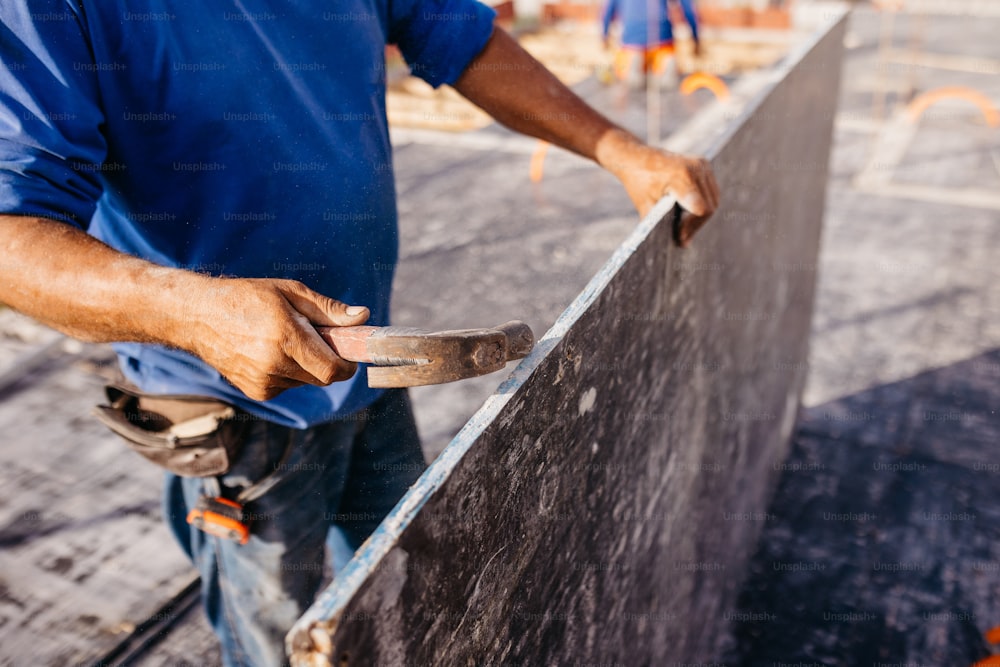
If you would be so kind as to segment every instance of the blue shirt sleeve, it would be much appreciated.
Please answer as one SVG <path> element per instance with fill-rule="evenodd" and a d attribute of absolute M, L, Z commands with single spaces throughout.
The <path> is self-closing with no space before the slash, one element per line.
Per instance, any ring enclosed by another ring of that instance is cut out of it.
<path fill-rule="evenodd" d="M 0 213 L 40 216 L 73 223 L 86 229 L 102 191 L 99 174 L 107 154 L 107 147 L 100 129 L 104 116 L 98 104 L 97 71 L 102 65 L 94 62 L 80 15 L 64 0 L 3 0 L 0 4 Z"/>
<path fill-rule="evenodd" d="M 388 41 L 398 45 L 413 74 L 435 87 L 454 83 L 485 46 L 493 31 L 494 10 L 474 0 L 389 0 L 389 26 Z"/>

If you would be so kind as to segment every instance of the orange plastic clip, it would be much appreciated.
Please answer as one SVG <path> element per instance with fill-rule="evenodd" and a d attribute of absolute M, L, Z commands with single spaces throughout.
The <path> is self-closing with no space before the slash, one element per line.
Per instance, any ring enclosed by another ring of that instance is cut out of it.
<path fill-rule="evenodd" d="M 236 541 L 240 544 L 246 544 L 250 534 L 249 527 L 243 520 L 243 506 L 236 502 L 220 497 L 201 496 L 195 508 L 190 511 L 187 517 L 188 523 L 209 534 L 225 539 L 230 539 Z"/>

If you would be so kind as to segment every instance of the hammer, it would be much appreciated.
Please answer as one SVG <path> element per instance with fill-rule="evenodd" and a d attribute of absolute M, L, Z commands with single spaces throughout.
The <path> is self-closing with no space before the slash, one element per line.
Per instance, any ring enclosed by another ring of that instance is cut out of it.
<path fill-rule="evenodd" d="M 407 387 L 445 383 L 498 371 L 509 361 L 525 357 L 534 347 L 534 335 L 529 326 L 521 321 L 511 321 L 493 328 L 440 331 L 436 332 L 413 328 L 391 326 L 317 327 L 321 336 L 342 359 L 371 365 L 368 369 L 368 385 L 373 388 Z"/>

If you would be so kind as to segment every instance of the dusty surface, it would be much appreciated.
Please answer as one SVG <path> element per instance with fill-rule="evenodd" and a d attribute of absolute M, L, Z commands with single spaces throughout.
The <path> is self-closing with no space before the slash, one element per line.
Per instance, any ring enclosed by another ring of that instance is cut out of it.
<path fill-rule="evenodd" d="M 774 613 L 775 623 L 735 616 L 736 634 L 724 664 L 772 667 L 775 662 L 863 666 L 877 661 L 918 665 L 968 664 L 982 653 L 981 630 L 1000 623 L 996 465 L 1000 330 L 998 211 L 857 192 L 851 181 L 863 168 L 878 125 L 871 116 L 872 94 L 885 71 L 894 89 L 905 89 L 911 73 L 920 90 L 958 82 L 978 87 L 1000 103 L 997 17 L 957 15 L 937 21 L 925 50 L 977 57 L 978 72 L 877 65 L 877 14 L 862 10 L 854 20 L 840 105 L 803 426 L 768 522 L 753 582 L 738 613 Z M 101 383 L 94 364 L 78 361 L 107 354 L 88 350 L 56 361 L 31 380 L 0 394 L 3 470 L 29 469 L 0 498 L 0 665 L 67 665 L 59 655 L 95 658 L 194 576 L 159 520 L 157 472 L 94 425 L 87 414 Z M 449 139 L 401 141 L 397 157 L 405 254 L 397 283 L 396 318 L 401 324 L 490 324 L 519 315 L 543 332 L 634 223 L 627 201 L 608 177 L 565 154 L 549 153 L 544 182 L 534 187 L 526 177 L 533 142 L 512 143 L 499 166 L 479 174 L 488 149 L 463 150 Z M 996 188 L 1000 181 L 990 156 L 1000 151 L 996 131 L 985 128 L 972 107 L 950 103 L 929 111 L 894 180 Z M 437 452 L 500 380 L 499 375 L 414 394 L 429 454 Z M 197 612 L 137 663 L 144 666 L 217 665 L 212 637 Z M 596 100 L 616 116 L 642 119 L 642 101 Z M 2 338 L 4 361 L 41 342 L 33 332 L 26 343 Z M 872 521 L 823 521 L 824 513 L 872 512 Z M 663 114 L 684 115 L 691 99 L 669 99 Z M 44 615 L 68 617 L 58 636 L 44 626 Z M 128 481 L 103 478 L 96 472 L 109 461 Z M 927 516 L 975 514 L 974 521 L 923 520 Z M 821 571 L 802 571 L 812 561 L 827 566 Z M 527 280 L 528 271 L 545 271 L 538 282 Z M 777 563 L 806 563 L 794 572 Z M 65 553 L 77 544 L 80 556 Z"/>
<path fill-rule="evenodd" d="M 1000 212 L 996 210 L 887 196 L 858 190 L 853 180 L 864 166 L 880 126 L 872 122 L 872 95 L 886 71 L 892 105 L 904 100 L 911 80 L 918 92 L 948 85 L 972 85 L 1000 104 L 1000 63 L 995 41 L 1000 19 L 986 16 L 938 17 L 929 23 L 924 51 L 973 58 L 976 72 L 875 63 L 879 16 L 869 10 L 854 15 L 841 101 L 820 273 L 819 301 L 813 328 L 806 406 L 778 494 L 772 504 L 752 577 L 733 616 L 736 639 L 722 662 L 749 667 L 772 667 L 777 664 L 966 666 L 988 654 L 983 632 L 1000 623 L 1000 497 L 997 483 L 1000 459 Z M 950 188 L 1000 188 L 995 156 L 1000 154 L 1000 131 L 987 127 L 972 104 L 946 102 L 927 111 L 899 164 L 891 169 L 890 181 Z M 907 30 L 918 24 L 910 17 L 897 18 L 897 49 L 906 45 Z"/>
<path fill-rule="evenodd" d="M 74 665 L 96 659 L 130 633 L 138 622 L 156 613 L 161 603 L 194 577 L 189 564 L 172 544 L 160 517 L 158 491 L 161 475 L 157 469 L 141 461 L 89 415 L 111 360 L 108 348 L 89 346 L 70 352 L 54 349 L 47 362 L 23 379 L 0 389 L 0 430 L 3 434 L 0 510 L 0 665 Z M 52 335 L 6 312 L 0 312 L 7 337 L 4 342 L 4 366 Z"/>

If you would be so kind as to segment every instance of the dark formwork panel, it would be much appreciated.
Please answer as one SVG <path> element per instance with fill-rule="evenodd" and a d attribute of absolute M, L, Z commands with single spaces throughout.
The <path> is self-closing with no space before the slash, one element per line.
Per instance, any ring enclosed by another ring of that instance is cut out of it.
<path fill-rule="evenodd" d="M 708 131 L 690 149 L 710 155 L 724 193 L 723 206 L 688 251 L 672 245 L 667 201 L 661 202 L 516 371 L 439 457 L 338 578 L 288 635 L 295 665 L 547 665 L 584 663 L 658 665 L 711 660 L 754 548 L 788 443 L 803 385 L 833 116 L 839 77 L 844 21 L 838 9 L 825 29 L 760 80 L 751 99 L 734 112 L 731 106 L 706 110 Z"/>

